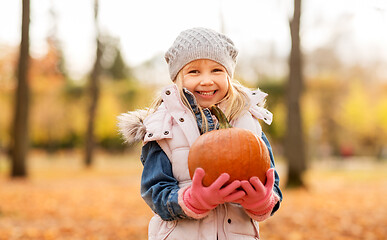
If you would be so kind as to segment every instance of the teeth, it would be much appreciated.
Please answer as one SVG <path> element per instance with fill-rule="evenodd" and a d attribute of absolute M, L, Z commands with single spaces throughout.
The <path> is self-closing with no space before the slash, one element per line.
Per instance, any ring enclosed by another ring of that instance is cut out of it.
<path fill-rule="evenodd" d="M 209 96 L 214 94 L 216 92 L 214 91 L 210 92 L 199 92 L 199 94 L 204 95 L 205 95 Z"/>

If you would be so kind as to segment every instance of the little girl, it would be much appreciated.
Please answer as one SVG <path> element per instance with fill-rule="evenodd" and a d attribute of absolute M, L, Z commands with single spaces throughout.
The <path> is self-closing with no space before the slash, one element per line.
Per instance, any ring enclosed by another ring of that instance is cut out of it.
<path fill-rule="evenodd" d="M 273 115 L 263 107 L 264 99 L 268 95 L 258 90 L 252 91 L 232 80 L 238 52 L 231 40 L 224 35 L 205 28 L 193 28 L 181 32 L 164 56 L 169 66 L 169 72 L 173 84 L 165 88 L 148 111 L 144 110 L 122 114 L 119 118 L 120 130 L 127 142 L 143 141 L 141 160 L 143 167 L 141 183 L 141 196 L 155 213 L 149 224 L 149 239 L 204 239 L 236 239 L 259 239 L 259 231 L 258 222 L 266 219 L 277 211 L 282 200 L 282 194 L 279 188 L 279 177 L 276 171 L 271 146 L 262 130 L 258 119 L 270 125 Z M 217 129 L 218 124 L 208 108 L 215 103 L 224 112 L 231 124 L 235 127 L 248 129 L 262 139 L 269 150 L 272 168 L 267 171 L 267 180 L 264 186 L 257 177 L 240 181 L 236 180 L 225 186 L 230 176 L 226 173 L 221 174 L 213 184 L 207 187 L 201 185 L 205 172 L 200 168 L 196 169 L 191 181 L 187 163 L 190 146 L 203 133 Z"/>

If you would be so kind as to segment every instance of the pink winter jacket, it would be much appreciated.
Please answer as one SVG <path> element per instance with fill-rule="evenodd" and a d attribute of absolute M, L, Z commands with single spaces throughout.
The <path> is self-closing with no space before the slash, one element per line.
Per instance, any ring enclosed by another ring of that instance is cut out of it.
<path fill-rule="evenodd" d="M 195 118 L 189 109 L 182 104 L 176 84 L 165 88 L 162 92 L 162 96 L 163 102 L 157 110 L 157 111 L 145 118 L 144 123 L 146 129 L 145 136 L 143 140 L 145 145 L 149 141 L 157 141 L 170 160 L 174 177 L 178 180 L 180 189 L 179 194 L 179 204 L 187 215 L 193 218 L 171 221 L 164 221 L 156 213 L 150 221 L 148 231 L 150 240 L 172 239 L 181 240 L 187 239 L 204 240 L 214 240 L 221 239 L 238 240 L 259 239 L 259 230 L 258 221 L 261 221 L 270 216 L 270 212 L 264 216 L 255 216 L 247 212 L 238 204 L 230 203 L 222 204 L 211 211 L 204 216 L 199 216 L 189 210 L 184 204 L 180 197 L 184 189 L 191 184 L 187 161 L 190 147 L 193 143 L 200 135 Z M 266 94 L 259 90 L 253 91 L 246 89 L 246 92 L 250 98 L 251 104 L 249 111 L 230 124 L 236 127 L 247 129 L 261 137 L 262 129 L 257 119 L 260 119 L 269 125 L 272 120 L 272 114 L 263 108 L 256 105 L 264 101 Z"/>

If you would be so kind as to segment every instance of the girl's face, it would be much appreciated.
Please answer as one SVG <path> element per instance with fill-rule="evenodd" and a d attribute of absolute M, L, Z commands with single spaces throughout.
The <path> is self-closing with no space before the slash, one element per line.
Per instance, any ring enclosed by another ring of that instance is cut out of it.
<path fill-rule="evenodd" d="M 206 108 L 222 100 L 226 96 L 229 87 L 228 74 L 225 68 L 220 64 L 214 61 L 205 59 L 200 59 L 189 63 L 181 70 L 183 78 L 182 85 L 190 91 L 196 98 L 197 102 L 201 107 Z"/>

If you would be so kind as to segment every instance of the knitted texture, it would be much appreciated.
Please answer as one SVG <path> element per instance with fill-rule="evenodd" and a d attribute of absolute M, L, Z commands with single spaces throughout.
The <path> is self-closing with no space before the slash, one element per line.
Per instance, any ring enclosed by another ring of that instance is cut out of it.
<path fill-rule="evenodd" d="M 231 39 L 224 35 L 210 29 L 202 28 L 191 28 L 180 33 L 170 48 L 165 54 L 165 59 L 169 66 L 169 71 L 172 81 L 174 81 L 179 71 L 187 64 L 195 60 L 202 59 L 207 59 L 215 61 L 224 66 L 230 76 L 233 77 L 238 51 L 235 47 Z"/>

